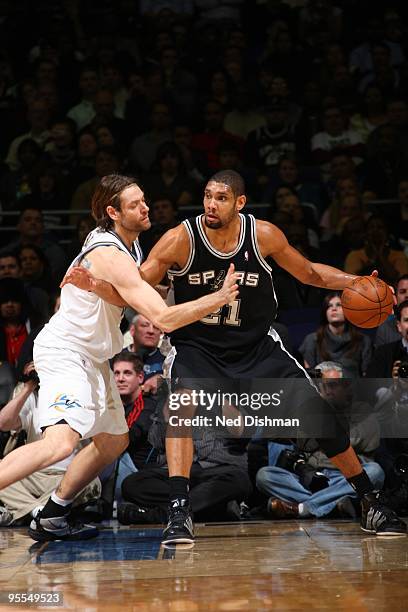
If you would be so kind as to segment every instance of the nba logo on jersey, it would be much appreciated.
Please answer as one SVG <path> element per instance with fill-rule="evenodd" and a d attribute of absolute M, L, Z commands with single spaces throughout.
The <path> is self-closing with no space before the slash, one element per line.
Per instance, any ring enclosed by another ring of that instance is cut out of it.
<path fill-rule="evenodd" d="M 248 251 L 245 251 L 244 255 L 245 261 L 248 261 L 249 260 L 249 256 Z"/>

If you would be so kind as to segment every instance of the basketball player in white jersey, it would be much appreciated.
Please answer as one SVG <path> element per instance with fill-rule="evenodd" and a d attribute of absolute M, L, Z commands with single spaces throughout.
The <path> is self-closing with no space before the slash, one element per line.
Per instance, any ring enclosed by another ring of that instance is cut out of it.
<path fill-rule="evenodd" d="M 97 535 L 96 528 L 71 523 L 68 519 L 71 504 L 76 494 L 102 470 L 124 451 L 128 444 L 128 430 L 121 401 L 110 369 L 108 360 L 121 350 L 123 341 L 120 326 L 124 301 L 167 333 L 195 321 L 235 299 L 239 293 L 232 265 L 221 289 L 200 299 L 175 306 L 168 307 L 158 293 L 140 277 L 138 266 L 140 262 L 140 250 L 136 240 L 140 232 L 150 227 L 148 208 L 142 191 L 131 178 L 118 175 L 107 175 L 101 181 L 92 199 L 92 212 L 98 227 L 88 237 L 81 252 L 71 265 L 83 265 L 98 277 L 106 279 L 119 293 L 117 304 L 105 302 L 94 294 L 68 284 L 63 287 L 61 295 L 61 307 L 36 338 L 34 346 L 34 363 L 40 379 L 39 403 L 39 424 L 45 435 L 41 440 L 16 449 L 0 462 L 0 498 L 2 488 L 71 455 L 80 439 L 92 438 L 92 443 L 79 452 L 70 465 L 58 488 L 30 526 L 29 534 L 36 540 L 81 539 Z"/>

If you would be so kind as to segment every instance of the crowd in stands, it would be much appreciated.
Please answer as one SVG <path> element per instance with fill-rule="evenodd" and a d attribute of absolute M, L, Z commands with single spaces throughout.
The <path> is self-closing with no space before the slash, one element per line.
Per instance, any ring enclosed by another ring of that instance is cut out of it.
<path fill-rule="evenodd" d="M 205 182 L 215 171 L 232 168 L 245 178 L 249 211 L 279 226 L 293 246 L 309 258 L 362 275 L 377 269 L 381 278 L 395 287 L 398 305 L 393 315 L 373 333 L 355 328 L 344 319 L 339 294 L 303 285 L 271 261 L 279 307 L 277 327 L 286 347 L 293 349 L 303 367 L 319 372 L 321 391 L 347 416 L 354 446 L 375 484 L 393 491 L 397 511 L 408 509 L 408 428 L 404 429 L 404 411 L 408 409 L 408 57 L 407 39 L 408 15 L 405 2 L 395 0 L 381 6 L 364 0 L 258 0 L 68 1 L 5 2 L 0 5 L 0 408 L 0 451 L 5 454 L 13 445 L 36 439 L 34 415 L 38 381 L 33 377 L 32 340 L 58 306 L 58 284 L 95 223 L 90 214 L 90 200 L 101 176 L 117 172 L 132 175 L 145 192 L 153 226 L 139 238 L 145 255 L 166 231 L 200 210 Z M 162 366 L 167 339 L 143 316 L 127 310 L 123 325 L 124 348 L 112 364 L 131 434 L 129 449 L 81 494 L 76 505 L 93 516 L 108 518 L 116 500 L 119 518 L 123 523 L 164 521 L 167 489 L 163 422 L 159 415 Z M 355 516 L 358 510 L 349 487 L 318 449 L 305 450 L 307 462 L 326 476 L 327 486 L 313 493 L 299 477 L 279 464 L 282 451 L 294 450 L 290 444 L 251 442 L 234 447 L 205 433 L 197 439 L 191 477 L 193 510 L 201 520 L 238 520 L 246 517 Z M 57 465 L 0 492 L 0 525 L 17 524 L 40 506 L 66 466 Z M 378 380 L 369 398 L 371 411 L 353 412 L 361 399 L 351 383 L 364 377 Z"/>

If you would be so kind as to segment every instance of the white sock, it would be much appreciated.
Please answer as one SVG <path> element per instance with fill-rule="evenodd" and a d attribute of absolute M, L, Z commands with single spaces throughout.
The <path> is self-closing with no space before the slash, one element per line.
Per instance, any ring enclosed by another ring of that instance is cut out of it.
<path fill-rule="evenodd" d="M 304 517 L 306 517 L 310 516 L 310 512 L 306 508 L 304 503 L 299 503 L 298 506 L 298 510 L 299 516 Z"/>
<path fill-rule="evenodd" d="M 53 502 L 62 506 L 65 507 L 71 504 L 74 500 L 74 498 L 70 499 L 63 499 L 57 496 L 57 495 L 54 490 L 54 492 L 51 495 L 51 499 Z"/>

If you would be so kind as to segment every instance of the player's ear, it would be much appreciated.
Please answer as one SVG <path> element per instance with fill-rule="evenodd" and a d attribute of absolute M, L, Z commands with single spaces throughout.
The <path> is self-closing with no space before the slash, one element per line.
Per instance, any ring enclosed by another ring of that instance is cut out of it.
<path fill-rule="evenodd" d="M 246 203 L 246 196 L 244 195 L 240 195 L 236 200 L 236 208 L 238 211 L 242 210 Z"/>
<path fill-rule="evenodd" d="M 115 208 L 112 206 L 107 206 L 106 210 L 106 214 L 113 220 L 115 221 L 118 220 L 119 216 L 119 211 Z"/>

